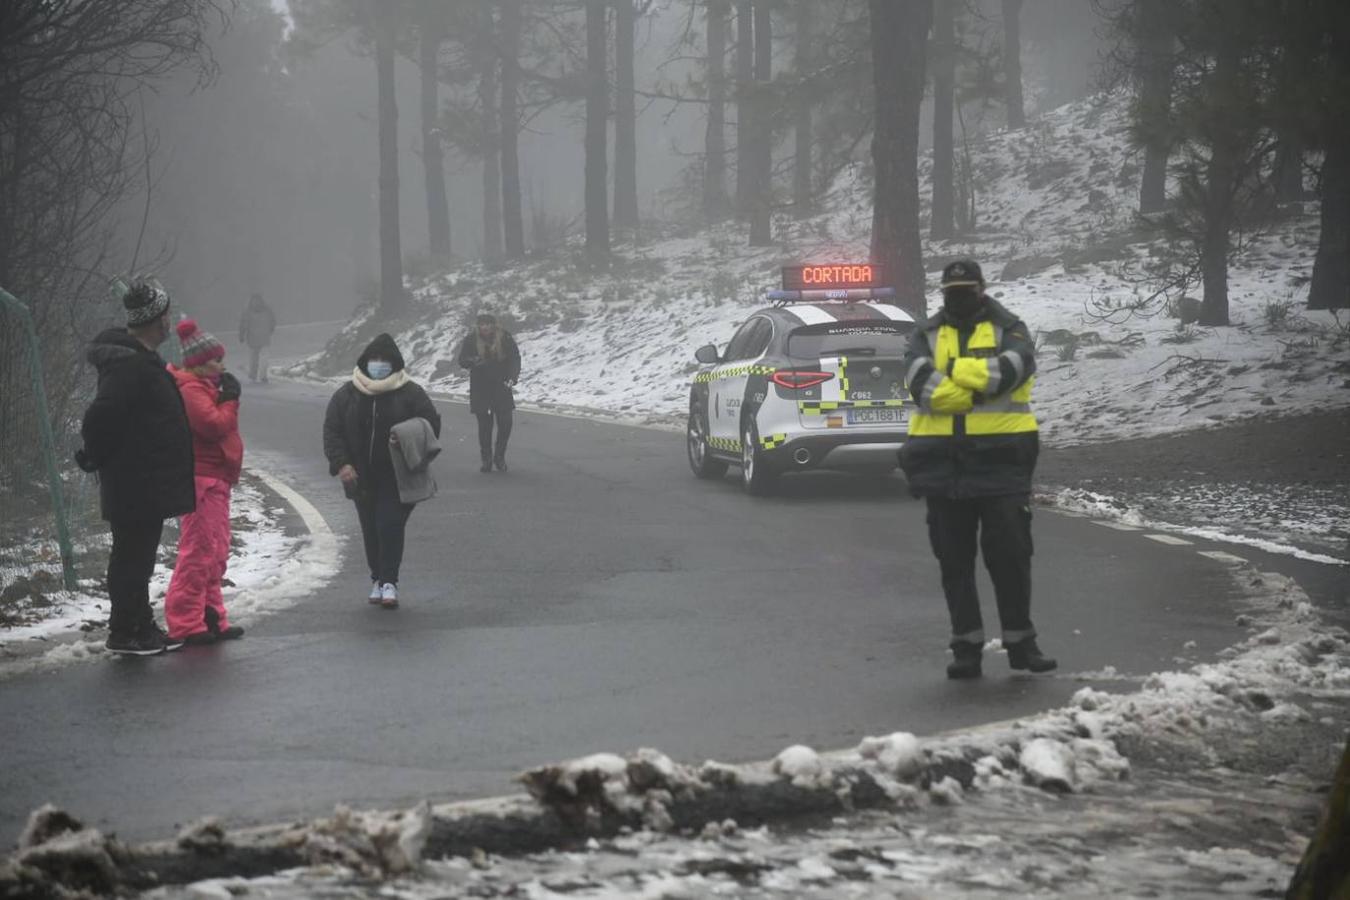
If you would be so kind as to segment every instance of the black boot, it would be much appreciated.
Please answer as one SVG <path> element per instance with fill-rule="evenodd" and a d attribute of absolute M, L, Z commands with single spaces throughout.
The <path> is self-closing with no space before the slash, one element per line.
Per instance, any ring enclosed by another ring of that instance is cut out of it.
<path fill-rule="evenodd" d="M 1006 646 L 1010 668 L 1017 670 L 1028 670 L 1034 673 L 1041 673 L 1057 669 L 1057 660 L 1043 655 L 1037 645 L 1035 637 L 1030 637 Z"/>
<path fill-rule="evenodd" d="M 965 641 L 955 641 L 949 644 L 955 658 L 947 667 L 947 677 L 953 679 L 968 679 L 982 677 L 982 645 Z"/>
<path fill-rule="evenodd" d="M 480 472 L 485 473 L 491 473 L 493 468 L 491 456 L 484 454 L 481 458 Z"/>
<path fill-rule="evenodd" d="M 494 463 L 497 470 L 505 472 L 509 469 L 503 455 L 499 454 L 494 457 Z"/>

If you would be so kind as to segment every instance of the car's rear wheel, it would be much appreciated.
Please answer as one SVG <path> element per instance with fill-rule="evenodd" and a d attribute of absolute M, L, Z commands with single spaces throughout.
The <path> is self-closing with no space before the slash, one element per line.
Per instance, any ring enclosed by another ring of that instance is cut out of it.
<path fill-rule="evenodd" d="M 727 463 L 713 457 L 708 446 L 707 429 L 703 419 L 696 411 L 690 410 L 687 427 L 687 447 L 689 464 L 696 477 L 703 479 L 713 479 L 723 477 L 728 467 Z"/>
<path fill-rule="evenodd" d="M 751 420 L 747 420 L 742 430 L 742 485 L 747 493 L 754 496 L 762 496 L 771 492 L 777 474 L 764 459 L 755 422 Z"/>

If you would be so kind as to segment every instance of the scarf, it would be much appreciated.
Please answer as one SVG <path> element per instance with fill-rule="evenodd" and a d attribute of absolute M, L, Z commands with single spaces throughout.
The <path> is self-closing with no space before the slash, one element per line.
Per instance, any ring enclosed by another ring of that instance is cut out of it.
<path fill-rule="evenodd" d="M 485 341 L 479 333 L 475 332 L 477 353 L 480 358 L 484 360 L 499 361 L 502 355 L 501 346 L 501 330 L 495 330 L 491 341 Z"/>
<path fill-rule="evenodd" d="M 394 391 L 408 383 L 409 379 L 405 370 L 401 369 L 380 380 L 373 379 L 364 373 L 358 366 L 354 368 L 352 376 L 352 383 L 358 391 L 368 396 L 374 396 Z"/>

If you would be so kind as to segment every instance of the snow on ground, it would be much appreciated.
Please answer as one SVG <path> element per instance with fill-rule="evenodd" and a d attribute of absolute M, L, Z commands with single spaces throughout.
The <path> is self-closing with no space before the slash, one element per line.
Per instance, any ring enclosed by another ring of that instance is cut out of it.
<path fill-rule="evenodd" d="M 1303 848 L 1307 829 L 1324 797 L 1316 790 L 1345 741 L 1344 711 L 1350 698 L 1350 633 L 1324 626 L 1298 584 L 1282 576 L 1235 566 L 1232 579 L 1250 636 L 1214 663 L 1150 676 L 1137 693 L 1121 694 L 1083 687 L 1064 710 L 924 740 L 904 733 L 866 739 L 852 750 L 826 754 L 799 745 L 787 748 L 769 764 L 688 769 L 648 749 L 628 759 L 602 753 L 550 769 L 553 783 L 592 781 L 592 798 L 614 810 L 643 808 L 643 821 L 664 821 L 651 807 L 670 800 L 668 784 L 697 784 L 704 772 L 745 784 L 777 779 L 799 786 L 843 791 L 864 772 L 891 797 L 891 806 L 750 829 L 725 820 L 678 835 L 653 826 L 575 848 L 515 857 L 486 856 L 425 862 L 415 873 L 382 882 L 339 865 L 323 864 L 257 879 L 221 879 L 154 891 L 148 897 L 388 897 L 415 900 L 448 897 L 615 898 L 958 896 L 1152 897 L 1281 895 Z M 1317 780 L 1284 763 L 1267 742 L 1276 732 L 1310 758 Z M 637 795 L 629 773 L 662 760 L 662 790 Z M 1182 775 L 1165 762 L 1188 759 Z"/>
<path fill-rule="evenodd" d="M 296 584 L 320 585 L 336 571 L 337 547 L 330 535 L 325 541 L 306 535 L 289 534 L 281 521 L 287 510 L 272 504 L 258 477 L 247 471 L 232 495 L 232 547 L 224 596 L 232 624 L 248 626 L 262 616 L 298 601 L 306 592 L 296 590 Z M 50 606 L 34 607 L 13 618 L 26 623 L 0 629 L 0 677 L 104 655 L 108 602 L 102 579 L 82 579 L 78 591 L 52 593 Z M 163 622 L 163 599 L 172 576 L 171 566 L 176 558 L 176 532 L 169 522 L 149 591 L 157 619 Z M 105 535 L 80 550 L 105 562 L 110 539 Z"/>
<path fill-rule="evenodd" d="M 1165 491 L 1136 488 L 1127 500 L 1087 490 L 1066 488 L 1039 498 L 1057 507 L 1142 528 L 1166 530 L 1208 540 L 1245 545 L 1270 552 L 1331 565 L 1350 565 L 1350 509 L 1345 502 L 1345 492 L 1304 486 L 1233 484 L 1222 481 L 1184 486 L 1170 484 Z"/>
<path fill-rule="evenodd" d="M 1237 259 L 1230 282 L 1231 328 L 1182 327 L 1165 315 L 1129 316 L 1117 308 L 1152 293 L 1141 281 L 1143 268 L 1166 250 L 1165 241 L 1144 239 L 1135 222 L 1139 172 L 1137 155 L 1127 145 L 1126 96 L 1112 93 L 1065 106 L 1022 131 L 997 133 L 980 141 L 973 150 L 980 192 L 978 230 L 967 240 L 928 244 L 924 258 L 935 267 L 957 255 L 971 255 L 983 261 L 992 292 L 1020 314 L 1040 336 L 1041 356 L 1036 401 L 1046 441 L 1060 445 L 1179 431 L 1247 416 L 1298 412 L 1350 405 L 1350 342 L 1341 323 L 1328 313 L 1301 311 L 1318 235 L 1315 212 L 1293 210 Z M 466 391 L 466 377 L 455 363 L 458 344 L 479 308 L 503 314 L 521 343 L 526 367 L 517 394 L 527 405 L 592 409 L 638 421 L 684 422 L 694 350 L 703 343 L 723 344 L 778 282 L 778 267 L 797 261 L 865 258 L 870 227 L 870 190 L 858 167 L 842 175 L 819 217 L 776 221 L 777 247 L 748 248 L 743 226 L 728 224 L 689 235 L 669 234 L 617 248 L 617 262 L 605 273 L 588 272 L 578 258 L 562 253 L 499 270 L 469 263 L 415 285 L 415 312 L 396 333 L 413 376 L 430 388 L 454 394 Z M 351 323 L 328 350 L 289 369 L 293 376 L 343 378 L 375 328 L 367 312 Z M 930 303 L 937 303 L 936 272 L 929 273 Z"/>

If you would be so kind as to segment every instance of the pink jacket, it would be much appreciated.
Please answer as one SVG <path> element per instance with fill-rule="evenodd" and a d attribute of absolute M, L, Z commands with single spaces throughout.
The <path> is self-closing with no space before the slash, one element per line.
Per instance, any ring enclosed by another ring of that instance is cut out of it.
<path fill-rule="evenodd" d="M 177 382 L 187 413 L 193 440 L 195 475 L 222 479 L 233 485 L 238 482 L 243 458 L 243 445 L 238 426 L 238 399 L 217 403 L 218 387 L 208 379 L 170 365 L 169 370 Z"/>

